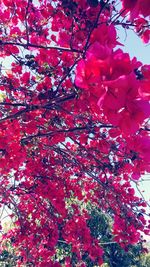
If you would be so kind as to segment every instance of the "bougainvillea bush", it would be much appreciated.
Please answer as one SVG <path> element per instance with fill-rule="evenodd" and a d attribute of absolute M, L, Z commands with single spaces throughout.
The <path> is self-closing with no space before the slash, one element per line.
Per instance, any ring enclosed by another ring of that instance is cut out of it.
<path fill-rule="evenodd" d="M 131 28 L 145 43 L 149 43 L 150 31 L 149 25 L 150 11 L 149 0 L 100 1 L 96 0 L 1 0 L 0 9 L 0 51 L 1 61 L 0 94 L 0 205 L 2 214 L 9 210 L 9 216 L 14 226 L 6 234 L 1 227 L 1 251 L 7 248 L 7 241 L 14 248 L 18 257 L 17 266 L 57 267 L 62 266 L 72 266 L 70 257 L 66 255 L 61 262 L 57 256 L 57 248 L 60 241 L 68 245 L 77 260 L 76 266 L 88 266 L 83 260 L 85 253 L 96 266 L 102 264 L 104 257 L 104 252 L 101 246 L 101 237 L 92 235 L 88 223 L 90 216 L 88 206 L 92 205 L 111 218 L 113 222 L 112 231 L 113 238 L 112 242 L 116 242 L 124 249 L 141 241 L 141 235 L 149 233 L 150 221 L 146 220 L 146 203 L 142 196 L 136 196 L 135 189 L 142 176 L 150 170 L 150 146 L 148 117 L 150 113 L 150 65 L 144 65 L 135 58 L 131 59 L 129 55 L 123 52 L 117 31 L 118 27 L 126 31 Z"/>

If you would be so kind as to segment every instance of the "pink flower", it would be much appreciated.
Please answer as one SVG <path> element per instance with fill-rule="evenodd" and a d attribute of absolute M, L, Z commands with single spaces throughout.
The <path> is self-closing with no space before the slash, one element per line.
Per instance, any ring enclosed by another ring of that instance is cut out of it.
<path fill-rule="evenodd" d="M 136 79 L 134 73 L 129 74 L 131 75 L 124 75 L 115 80 L 103 82 L 103 84 L 107 89 L 105 95 L 101 96 L 98 102 L 99 107 L 102 108 L 108 119 L 113 125 L 119 126 L 122 131 L 127 135 L 136 132 L 144 120 L 149 116 L 150 112 L 150 107 L 148 101 L 140 99 L 138 93 L 138 87 L 139 83 Z"/>
<path fill-rule="evenodd" d="M 150 4 L 149 0 L 122 0 L 123 5 L 123 9 L 124 9 L 130 12 L 130 17 L 132 20 L 136 18 L 139 14 L 144 15 L 142 16 L 146 17 L 150 15 Z"/>
<path fill-rule="evenodd" d="M 100 70 L 99 65 L 100 67 L 100 62 L 97 60 L 96 59 L 92 60 L 84 61 L 86 60 L 80 60 L 77 66 L 76 71 L 75 83 L 76 85 L 77 86 L 84 89 L 89 89 L 90 87 L 98 84 L 100 80 Z"/>

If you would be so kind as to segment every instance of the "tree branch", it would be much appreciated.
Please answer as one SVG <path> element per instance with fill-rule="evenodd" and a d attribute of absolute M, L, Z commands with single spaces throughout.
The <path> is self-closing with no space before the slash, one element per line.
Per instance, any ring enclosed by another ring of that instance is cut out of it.
<path fill-rule="evenodd" d="M 0 44 L 1 46 L 12 45 L 22 47 L 26 49 L 28 49 L 28 47 L 31 47 L 39 49 L 39 48 L 44 49 L 52 49 L 62 51 L 73 52 L 82 53 L 82 51 L 75 49 L 68 48 L 66 47 L 50 46 L 45 46 L 36 44 L 32 44 L 28 42 L 25 44 L 17 42 L 13 42 L 9 41 L 11 42 L 6 41 L 2 42 L 4 41 L 0 40 Z"/>

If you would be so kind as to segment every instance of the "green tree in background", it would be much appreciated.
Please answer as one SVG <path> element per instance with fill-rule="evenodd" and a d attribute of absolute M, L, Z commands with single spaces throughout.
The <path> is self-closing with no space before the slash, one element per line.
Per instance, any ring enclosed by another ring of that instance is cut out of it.
<path fill-rule="evenodd" d="M 90 230 L 92 237 L 100 240 L 100 244 L 104 251 L 104 264 L 101 265 L 101 267 L 150 267 L 150 256 L 143 247 L 141 243 L 139 243 L 136 245 L 129 245 L 127 250 L 122 249 L 120 245 L 113 241 L 113 236 L 111 228 L 112 224 L 112 219 L 108 215 L 101 212 L 102 211 L 89 203 L 87 208 L 89 212 L 90 217 L 88 221 L 88 226 Z M 70 263 L 72 267 L 78 266 L 78 259 L 76 253 L 72 253 L 71 246 L 67 244 L 63 238 L 60 238 L 57 248 L 57 254 L 55 260 L 57 262 L 61 262 L 62 266 L 66 267 L 66 257 L 71 258 L 71 262 Z M 0 267 L 15 267 L 15 265 L 17 258 L 13 249 L 12 248 L 10 242 L 7 245 L 8 250 L 4 250 L 0 255 Z M 83 266 L 93 267 L 99 267 L 97 260 L 92 261 L 89 256 L 87 252 L 82 256 Z"/>

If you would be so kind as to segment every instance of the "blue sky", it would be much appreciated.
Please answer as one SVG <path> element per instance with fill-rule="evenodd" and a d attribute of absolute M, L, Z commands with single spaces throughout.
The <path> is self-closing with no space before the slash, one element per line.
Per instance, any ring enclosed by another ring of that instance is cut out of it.
<path fill-rule="evenodd" d="M 129 53 L 131 57 L 131 58 L 135 56 L 137 59 L 145 64 L 150 64 L 150 44 L 144 44 L 142 41 L 136 34 L 133 30 L 127 30 L 123 29 L 120 27 L 118 27 L 118 35 L 120 39 L 119 40 L 123 45 L 124 43 L 124 47 L 121 47 L 124 51 Z"/>

